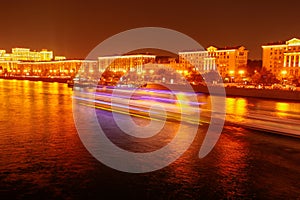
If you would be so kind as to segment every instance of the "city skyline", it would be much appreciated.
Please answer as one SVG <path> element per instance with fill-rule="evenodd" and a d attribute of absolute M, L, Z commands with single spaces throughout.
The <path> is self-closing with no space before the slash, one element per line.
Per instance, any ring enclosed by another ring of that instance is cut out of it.
<path fill-rule="evenodd" d="M 102 2 L 98 1 L 61 1 L 41 2 L 32 0 L 30 1 L 14 3 L 10 2 L 2 2 L 4 9 L 0 14 L 3 21 L 3 27 L 8 27 L 1 30 L 1 37 L 0 42 L 3 49 L 10 49 L 16 46 L 40 49 L 48 48 L 71 59 L 83 59 L 96 46 L 104 40 L 120 32 L 130 29 L 139 27 L 152 26 L 168 28 L 184 33 L 193 38 L 205 47 L 212 45 L 220 47 L 243 45 L 250 49 L 249 59 L 261 59 L 262 51 L 260 46 L 267 43 L 299 37 L 300 27 L 295 25 L 300 17 L 298 10 L 299 2 L 291 0 L 284 3 L 251 1 L 251 2 L 226 1 L 210 2 L 195 2 L 191 1 L 185 4 L 174 2 L 170 3 L 164 2 L 152 1 L 146 5 L 140 6 L 140 2 L 136 1 L 125 2 L 109 1 Z"/>
<path fill-rule="evenodd" d="M 298 84 L 300 62 L 299 57 L 300 40 L 297 38 L 291 38 L 290 40 L 269 44 L 264 44 L 261 46 L 263 50 L 262 59 L 259 64 L 257 61 L 249 60 L 248 57 L 249 50 L 243 46 L 219 48 L 214 46 L 210 46 L 205 49 L 197 50 L 191 50 L 179 51 L 178 54 L 170 55 L 167 57 L 155 52 L 155 49 L 146 49 L 146 51 L 139 50 L 133 51 L 124 55 L 111 55 L 101 56 L 94 60 L 95 62 L 99 61 L 99 70 L 108 65 L 115 59 L 117 60 L 129 57 L 149 56 L 154 58 L 155 62 L 160 63 L 171 64 L 174 69 L 182 70 L 193 69 L 201 72 L 218 71 L 225 80 L 231 79 L 241 73 L 249 75 L 258 72 L 264 73 L 264 70 L 276 76 L 277 81 L 282 80 L 290 79 L 293 83 Z M 60 72 L 63 76 L 71 72 L 76 73 L 78 67 L 69 66 L 72 61 L 79 62 L 75 59 L 68 59 L 63 56 L 54 56 L 53 51 L 49 51 L 44 48 L 41 52 L 27 48 L 12 48 L 11 53 L 0 48 L 0 74 L 20 75 L 21 72 L 26 71 L 25 74 L 30 75 L 33 73 L 37 75 L 48 73 L 48 71 Z M 123 72 L 128 64 L 131 65 L 133 61 L 127 62 L 117 64 L 114 70 Z M 51 61 L 61 61 L 66 59 L 68 67 L 62 67 L 60 62 L 50 62 Z M 32 69 L 32 65 L 38 66 L 40 61 L 42 66 L 37 69 Z M 107 59 L 106 65 L 100 64 L 100 60 Z M 58 69 L 52 69 L 53 64 L 58 64 Z M 17 66 L 25 64 L 27 67 L 21 69 Z M 79 59 L 81 62 L 86 59 Z M 48 62 L 50 63 L 42 63 L 43 62 Z"/>

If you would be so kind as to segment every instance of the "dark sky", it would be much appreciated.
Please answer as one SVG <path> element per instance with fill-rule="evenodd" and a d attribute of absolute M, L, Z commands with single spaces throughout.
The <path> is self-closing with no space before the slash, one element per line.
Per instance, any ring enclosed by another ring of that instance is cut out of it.
<path fill-rule="evenodd" d="M 261 59 L 261 44 L 281 40 L 285 40 L 295 37 L 300 37 L 300 0 L 292 0 L 279 1 L 275 0 L 224 0 L 220 1 L 216 0 L 197 0 L 193 1 L 187 0 L 178 1 L 146 0 L 133 1 L 99 0 L 84 0 L 80 1 L 72 0 L 50 1 L 20 0 L 1 1 L 0 18 L 1 22 L 0 37 L 0 49 L 5 49 L 9 51 L 13 47 L 27 47 L 38 50 L 45 48 L 54 50 L 55 55 L 64 55 L 70 58 L 83 58 L 96 46 L 102 41 L 113 35 L 126 30 L 139 27 L 154 26 L 168 28 L 184 33 L 198 41 L 203 46 L 214 45 L 218 47 L 243 45 L 250 50 L 250 59 Z"/>

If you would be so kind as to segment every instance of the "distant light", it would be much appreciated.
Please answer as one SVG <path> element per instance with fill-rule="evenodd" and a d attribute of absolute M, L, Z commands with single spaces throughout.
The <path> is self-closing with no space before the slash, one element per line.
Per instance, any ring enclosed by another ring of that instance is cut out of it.
<path fill-rule="evenodd" d="M 239 73 L 241 75 L 242 75 L 246 72 L 243 70 L 239 70 L 238 74 Z"/>
<path fill-rule="evenodd" d="M 288 73 L 286 72 L 288 71 L 285 70 L 281 71 L 282 76 L 283 75 L 286 75 Z"/>

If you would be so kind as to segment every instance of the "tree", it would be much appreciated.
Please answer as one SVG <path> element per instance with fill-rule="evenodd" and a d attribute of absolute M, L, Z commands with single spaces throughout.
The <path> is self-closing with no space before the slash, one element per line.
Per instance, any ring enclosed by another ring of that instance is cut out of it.
<path fill-rule="evenodd" d="M 246 70 L 249 74 L 251 76 L 258 72 L 260 72 L 262 69 L 262 60 L 248 60 L 247 63 Z"/>
<path fill-rule="evenodd" d="M 260 71 L 255 73 L 251 78 L 252 78 L 252 82 L 256 84 L 260 84 L 260 83 L 264 84 L 268 84 L 279 83 L 279 81 L 274 74 L 273 75 L 270 71 L 266 70 L 267 69 L 263 67 Z"/>
<path fill-rule="evenodd" d="M 207 83 L 212 83 L 216 81 L 218 81 L 222 79 L 219 73 L 215 71 L 210 71 L 208 72 L 204 74 L 203 73 L 203 77 Z"/>

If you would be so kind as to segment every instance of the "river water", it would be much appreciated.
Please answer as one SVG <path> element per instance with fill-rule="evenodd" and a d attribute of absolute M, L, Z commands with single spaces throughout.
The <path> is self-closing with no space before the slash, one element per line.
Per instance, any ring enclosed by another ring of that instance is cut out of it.
<path fill-rule="evenodd" d="M 8 80 L 0 80 L 0 199 L 113 199 L 117 198 L 128 199 L 222 199 L 260 198 L 269 199 L 279 198 L 290 199 L 300 198 L 300 140 L 294 138 L 245 129 L 237 126 L 225 126 L 218 142 L 215 147 L 205 158 L 199 159 L 198 154 L 204 135 L 205 127 L 200 129 L 194 141 L 190 147 L 180 158 L 170 165 L 162 169 L 150 173 L 136 174 L 124 173 L 110 168 L 97 161 L 86 149 L 79 138 L 74 123 L 72 111 L 72 90 L 64 84 Z M 244 115 L 255 112 L 264 115 L 276 116 L 283 123 L 287 120 L 299 120 L 300 103 L 294 102 L 282 102 L 267 100 L 236 98 L 226 98 L 227 113 L 234 114 L 234 119 L 238 120 Z M 107 123 L 108 137 L 126 148 L 133 148 L 126 146 L 125 138 L 120 138 L 112 122 L 110 124 L 111 113 L 98 109 L 97 114 Z M 176 122 L 169 122 L 164 133 L 171 134 Z M 167 142 L 168 138 L 161 136 L 158 142 Z M 134 148 L 143 148 L 137 144 Z M 152 141 L 147 145 L 151 148 Z"/>

